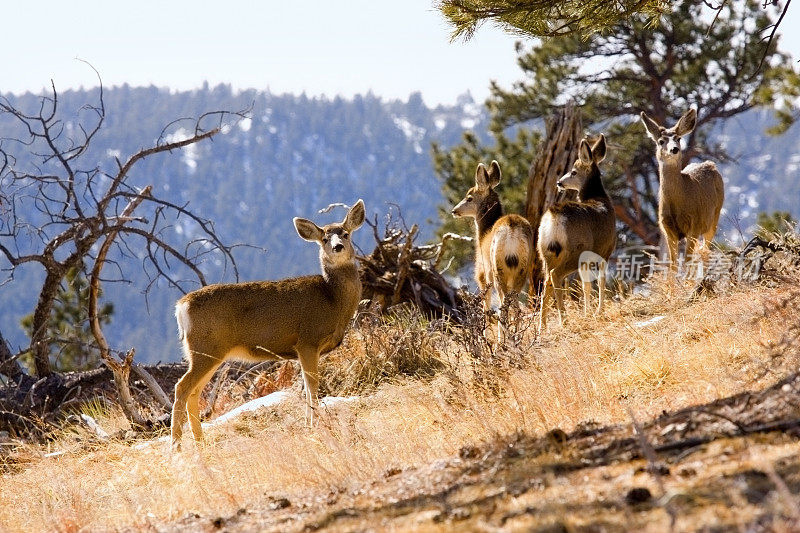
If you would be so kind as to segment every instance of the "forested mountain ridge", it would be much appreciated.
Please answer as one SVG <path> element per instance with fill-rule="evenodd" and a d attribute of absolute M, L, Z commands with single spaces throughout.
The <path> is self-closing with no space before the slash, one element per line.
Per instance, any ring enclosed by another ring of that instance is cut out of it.
<path fill-rule="evenodd" d="M 363 197 L 370 218 L 377 214 L 379 222 L 394 203 L 408 223 L 420 223 L 422 239 L 430 238 L 438 217 L 437 207 L 442 203 L 441 185 L 433 172 L 430 151 L 432 141 L 446 147 L 457 143 L 466 129 L 485 136 L 489 122 L 484 108 L 465 95 L 455 106 L 426 107 L 420 94 L 412 94 L 407 101 L 385 101 L 371 94 L 350 99 L 279 95 L 254 90 L 235 92 L 225 85 L 181 92 L 153 87 L 117 87 L 104 89 L 106 120 L 83 159 L 108 170 L 142 148 L 154 145 L 166 124 L 183 117 L 196 117 L 208 111 L 250 109 L 248 116 L 212 139 L 176 152 L 154 156 L 134 167 L 132 181 L 138 187 L 152 184 L 159 195 L 213 221 L 218 235 L 228 244 L 240 243 L 252 246 L 235 249 L 241 280 L 270 279 L 317 271 L 317 248 L 297 237 L 291 219 L 297 215 L 325 223 L 344 215 L 340 208 L 322 216 L 316 212 L 333 202 L 351 203 Z M 786 210 L 800 216 L 800 182 L 797 171 L 800 159 L 796 126 L 782 137 L 772 138 L 763 133 L 772 120 L 769 112 L 752 111 L 727 123 L 711 137 L 725 145 L 738 161 L 720 166 L 726 181 L 726 203 L 718 238 L 731 237 L 752 225 L 759 211 Z M 180 292 L 161 283 L 148 289 L 139 261 L 131 261 L 124 270 L 131 283 L 105 283 L 103 296 L 116 304 L 112 323 L 105 330 L 113 347 L 123 349 L 136 346 L 139 361 L 175 360 L 179 356 L 172 307 Z M 15 271 L 13 281 L 0 287 L 0 328 L 15 350 L 28 344 L 18 322 L 33 309 L 42 272 L 31 264 Z M 96 104 L 100 91 L 93 89 L 59 93 L 59 107 L 65 114 L 66 132 L 78 125 L 67 117 L 76 116 L 84 104 Z M 192 238 L 192 225 L 184 218 L 173 221 L 171 242 L 182 247 Z M 39 108 L 38 95 L 5 95 L 16 107 L 33 112 Z M 211 261 L 203 265 L 210 281 L 232 281 L 230 270 L 225 274 Z M 12 116 L 0 115 L 0 138 L 14 137 Z M 367 254 L 373 242 L 366 225 L 355 237 Z M 18 158 L 25 158 L 24 147 L 13 147 Z"/>
<path fill-rule="evenodd" d="M 130 183 L 140 188 L 152 183 L 155 193 L 213 222 L 217 235 L 227 244 L 247 244 L 235 250 L 241 280 L 268 279 L 318 272 L 317 247 L 298 238 L 291 219 L 297 215 L 325 223 L 343 216 L 341 208 L 322 215 L 316 212 L 334 202 L 352 203 L 363 197 L 370 219 L 377 214 L 379 223 L 390 208 L 400 210 L 404 219 L 421 225 L 421 239 L 431 238 L 441 202 L 440 185 L 431 168 L 430 147 L 434 141 L 446 146 L 458 142 L 465 127 L 486 131 L 486 113 L 466 95 L 455 106 L 427 108 L 418 92 L 404 101 L 385 101 L 371 94 L 351 99 L 279 95 L 254 90 L 235 92 L 225 85 L 180 93 L 156 87 L 117 87 L 104 89 L 105 122 L 81 160 L 82 168 L 92 165 L 114 171 L 117 158 L 124 161 L 139 150 L 154 145 L 167 124 L 184 117 L 197 117 L 212 110 L 248 110 L 248 118 L 237 122 L 212 139 L 175 152 L 153 156 L 134 166 Z M 148 289 L 145 275 L 137 275 L 142 263 L 132 260 L 124 270 L 132 283 L 104 283 L 104 298 L 115 302 L 115 314 L 106 332 L 115 348 L 136 346 L 142 362 L 178 358 L 172 307 L 180 292 L 161 283 Z M 32 312 L 43 272 L 32 263 L 18 268 L 11 283 L 3 285 L 0 330 L 10 341 L 14 350 L 28 343 L 18 324 L 22 315 Z M 98 105 L 99 89 L 66 91 L 58 95 L 59 110 L 64 116 L 65 135 L 76 133 L 83 105 Z M 193 237 L 193 224 L 185 217 L 172 222 L 171 242 L 180 249 Z M 14 106 L 29 114 L 39 111 L 39 95 L 5 95 Z M 209 262 L 202 265 L 210 282 L 233 280 L 230 269 L 224 274 L 219 265 Z M 16 132 L 13 116 L 0 114 L 0 138 L 13 138 Z M 369 254 L 373 240 L 368 228 L 356 234 L 356 242 Z M 25 166 L 28 155 L 22 146 L 13 146 L 17 166 Z M 181 136 L 180 123 L 170 129 L 172 136 Z M 185 128 L 192 128 L 195 122 L 186 120 Z M 8 139 L 4 147 L 11 152 Z"/>

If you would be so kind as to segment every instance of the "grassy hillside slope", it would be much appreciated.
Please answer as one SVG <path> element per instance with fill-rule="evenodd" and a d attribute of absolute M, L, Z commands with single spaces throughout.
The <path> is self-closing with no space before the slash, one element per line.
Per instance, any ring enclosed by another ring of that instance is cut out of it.
<path fill-rule="evenodd" d="M 281 531 L 391 529 L 423 531 L 475 530 L 620 531 L 666 531 L 674 523 L 676 530 L 793 529 L 800 526 L 800 451 L 797 422 L 800 417 L 800 275 L 780 273 L 754 284 L 719 286 L 714 294 L 692 299 L 693 287 L 655 283 L 650 294 L 612 301 L 603 320 L 581 317 L 577 301 L 568 307 L 568 322 L 536 338 L 530 323 L 522 324 L 520 348 L 492 355 L 476 332 L 425 321 L 407 312 L 387 321 L 365 317 L 323 365 L 324 386 L 331 395 L 359 395 L 359 399 L 326 407 L 317 428 L 306 428 L 296 379 L 291 400 L 208 430 L 208 444 L 198 447 L 187 440 L 182 453 L 170 453 L 165 442 L 144 443 L 120 438 L 101 441 L 80 430 L 69 430 L 47 445 L 9 443 L 0 463 L 0 531 L 150 530 L 167 531 Z M 108 430 L 125 427 L 120 412 L 97 405 L 94 413 Z"/>

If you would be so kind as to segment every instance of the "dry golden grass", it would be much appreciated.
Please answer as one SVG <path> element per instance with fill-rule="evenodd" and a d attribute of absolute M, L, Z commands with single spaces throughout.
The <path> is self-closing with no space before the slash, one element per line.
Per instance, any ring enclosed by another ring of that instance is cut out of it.
<path fill-rule="evenodd" d="M 777 355 L 773 347 L 783 342 L 790 325 L 800 321 L 798 305 L 779 305 L 797 291 L 795 280 L 773 286 L 748 286 L 690 304 L 690 287 L 674 287 L 670 292 L 657 285 L 652 295 L 611 302 L 602 321 L 581 317 L 577 304 L 570 305 L 565 327 L 555 325 L 539 340 L 523 335 L 522 350 L 505 357 L 476 359 L 459 340 L 428 324 L 405 317 L 349 333 L 344 348 L 330 355 L 323 370 L 329 394 L 371 393 L 354 402 L 337 404 L 324 410 L 318 428 L 306 429 L 298 385 L 292 401 L 207 431 L 207 444 L 198 448 L 186 441 L 183 453 L 170 453 L 166 441 L 139 448 L 124 442 L 103 442 L 73 431 L 46 447 L 27 445 L 10 457 L 20 464 L 5 469 L 0 484 L 0 531 L 69 531 L 159 527 L 192 514 L 228 516 L 270 498 L 306 492 L 335 493 L 351 485 L 380 477 L 388 470 L 419 466 L 457 454 L 462 447 L 519 431 L 541 433 L 556 427 L 568 431 L 587 419 L 600 423 L 627 422 L 630 408 L 641 420 L 667 410 L 704 402 L 771 383 L 798 363 L 797 356 Z M 101 426 L 118 427 L 121 413 L 105 412 L 100 418 Z M 666 318 L 643 326 L 644 321 L 663 314 Z"/>

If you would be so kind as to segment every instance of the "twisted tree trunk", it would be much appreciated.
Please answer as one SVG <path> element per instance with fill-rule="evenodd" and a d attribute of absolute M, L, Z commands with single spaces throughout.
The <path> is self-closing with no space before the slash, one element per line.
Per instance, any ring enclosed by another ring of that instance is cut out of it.
<path fill-rule="evenodd" d="M 579 144 L 583 136 L 583 130 L 580 110 L 571 101 L 554 115 L 546 119 L 546 140 L 539 155 L 530 166 L 526 199 L 526 216 L 534 230 L 534 249 L 538 242 L 538 227 L 544 212 L 557 202 L 564 199 L 557 189 L 556 183 L 570 168 L 577 157 Z M 531 271 L 529 293 L 533 296 L 538 293 L 544 278 L 541 262 L 537 251 L 534 255 L 534 265 Z"/>

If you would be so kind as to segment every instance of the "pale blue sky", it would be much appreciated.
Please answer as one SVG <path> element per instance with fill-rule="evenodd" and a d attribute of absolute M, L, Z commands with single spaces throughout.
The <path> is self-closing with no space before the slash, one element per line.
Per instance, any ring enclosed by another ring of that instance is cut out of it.
<path fill-rule="evenodd" d="M 87 0 L 31 1 L 5 1 L 0 26 L 0 92 L 40 91 L 53 78 L 58 89 L 96 85 L 95 73 L 74 58 L 87 59 L 101 74 L 105 85 L 154 85 L 189 90 L 207 81 L 212 85 L 229 82 L 234 88 L 255 88 L 281 92 L 351 96 L 369 91 L 386 98 L 407 98 L 410 93 L 419 90 L 428 104 L 453 103 L 457 96 L 469 90 L 479 102 L 487 96 L 490 78 L 507 87 L 520 77 L 514 49 L 515 38 L 485 24 L 470 43 L 449 42 L 449 28 L 433 6 L 433 0 L 384 0 L 226 1 L 142 0 L 130 2 Z M 800 7 L 791 9 L 783 25 L 785 35 L 782 48 L 800 59 Z"/>

